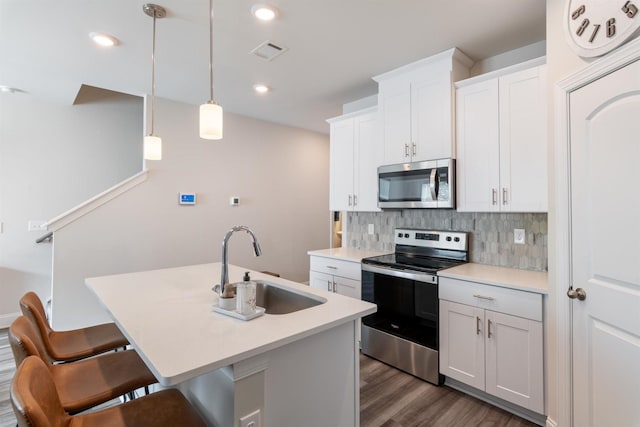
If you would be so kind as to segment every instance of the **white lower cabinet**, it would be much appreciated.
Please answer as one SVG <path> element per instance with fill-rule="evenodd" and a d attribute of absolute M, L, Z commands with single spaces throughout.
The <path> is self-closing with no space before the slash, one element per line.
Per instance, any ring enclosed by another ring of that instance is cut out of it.
<path fill-rule="evenodd" d="M 361 282 L 357 280 L 342 277 L 319 272 L 310 271 L 310 286 L 316 288 L 323 289 L 332 292 L 360 299 L 360 286 Z"/>
<path fill-rule="evenodd" d="M 310 256 L 310 286 L 316 288 L 359 299 L 361 299 L 361 263 L 325 257 L 315 256 Z"/>
<path fill-rule="evenodd" d="M 538 294 L 448 278 L 440 278 L 440 373 L 482 391 L 540 414 L 544 414 L 543 343 L 542 296 Z"/>

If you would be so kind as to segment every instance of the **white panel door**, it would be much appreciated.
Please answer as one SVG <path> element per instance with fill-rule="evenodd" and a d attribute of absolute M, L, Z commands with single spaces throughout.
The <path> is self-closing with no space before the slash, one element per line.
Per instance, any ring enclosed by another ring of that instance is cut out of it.
<path fill-rule="evenodd" d="M 353 209 L 353 200 L 354 188 L 353 184 L 354 146 L 354 120 L 352 118 L 330 124 L 330 175 L 331 179 L 330 188 L 330 211 L 343 211 Z"/>
<path fill-rule="evenodd" d="M 464 87 L 458 89 L 456 95 L 457 149 L 458 196 L 457 205 L 457 211 L 485 212 L 490 211 L 499 211 L 498 194 L 500 183 L 499 138 L 498 80 L 493 79 L 487 81 Z"/>
<path fill-rule="evenodd" d="M 640 60 L 570 93 L 571 229 L 571 284 L 575 291 L 579 288 L 586 293 L 586 300 L 571 300 L 573 315 L 573 378 L 574 426 L 597 427 L 603 426 L 634 427 L 640 426 L 640 194 L 638 188 L 640 181 Z"/>
<path fill-rule="evenodd" d="M 503 211 L 528 212 L 546 212 L 548 195 L 547 186 L 547 139 L 546 92 L 545 65 L 504 76 L 499 79 L 500 134 L 500 201 Z"/>
<path fill-rule="evenodd" d="M 544 384 L 543 361 L 543 331 L 542 322 L 527 319 L 487 310 L 485 314 L 486 322 L 485 331 L 486 347 L 486 392 L 541 414 L 544 413 Z"/>
<path fill-rule="evenodd" d="M 440 347 L 439 351 L 440 367 L 440 373 L 481 390 L 485 389 L 485 360 L 484 337 L 484 310 L 479 308 L 440 299 L 439 312 L 439 335 Z"/>

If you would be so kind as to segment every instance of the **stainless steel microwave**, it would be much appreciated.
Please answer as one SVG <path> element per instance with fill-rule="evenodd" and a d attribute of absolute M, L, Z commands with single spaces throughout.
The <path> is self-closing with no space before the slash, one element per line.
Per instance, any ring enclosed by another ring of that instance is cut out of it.
<path fill-rule="evenodd" d="M 436 160 L 382 166 L 378 167 L 378 207 L 383 208 L 455 208 L 455 159 L 440 159 Z"/>

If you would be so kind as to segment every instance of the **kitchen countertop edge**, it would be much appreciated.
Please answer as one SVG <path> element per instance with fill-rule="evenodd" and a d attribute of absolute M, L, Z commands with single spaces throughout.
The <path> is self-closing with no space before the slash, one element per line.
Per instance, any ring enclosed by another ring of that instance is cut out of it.
<path fill-rule="evenodd" d="M 370 257 L 377 256 L 389 253 L 389 252 L 358 249 L 354 248 L 346 248 L 340 247 L 338 248 L 333 248 L 317 250 L 311 250 L 306 253 L 311 256 L 318 256 L 328 258 L 343 260 L 354 262 L 361 262 L 362 259 Z"/>
<path fill-rule="evenodd" d="M 454 267 L 439 271 L 437 276 L 449 278 L 476 282 L 513 289 L 542 294 L 544 295 L 548 294 L 548 273 L 539 271 L 526 270 L 475 263 L 467 263 Z"/>

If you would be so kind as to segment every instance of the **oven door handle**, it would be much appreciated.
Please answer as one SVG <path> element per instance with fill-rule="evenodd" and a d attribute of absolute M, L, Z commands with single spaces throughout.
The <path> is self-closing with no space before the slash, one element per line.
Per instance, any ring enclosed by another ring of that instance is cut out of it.
<path fill-rule="evenodd" d="M 432 274 L 420 272 L 409 270 L 401 270 L 393 268 L 388 267 L 384 267 L 368 264 L 362 263 L 362 270 L 365 271 L 380 274 L 413 280 L 415 281 L 433 284 L 437 284 L 438 280 L 437 276 Z"/>

